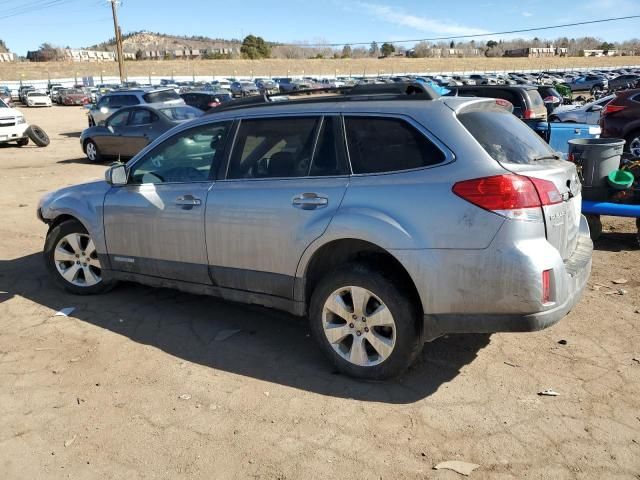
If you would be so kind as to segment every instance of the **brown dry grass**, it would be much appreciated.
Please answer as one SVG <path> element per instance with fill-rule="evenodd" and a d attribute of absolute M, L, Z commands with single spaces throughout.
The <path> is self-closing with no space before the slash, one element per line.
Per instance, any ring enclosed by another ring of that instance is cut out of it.
<path fill-rule="evenodd" d="M 397 74 L 410 72 L 491 71 L 509 71 L 513 70 L 640 65 L 640 57 L 629 57 L 585 58 L 579 57 L 557 58 L 478 58 L 411 59 L 409 58 L 365 59 L 286 60 L 282 59 L 250 60 L 143 61 L 139 62 L 125 62 L 126 74 L 130 77 L 153 75 L 164 76 L 183 76 L 187 75 L 204 76 L 275 76 L 330 75 Z M 33 80 L 49 78 L 67 78 L 91 75 L 118 76 L 117 63 L 70 63 L 60 62 L 32 63 L 18 63 L 0 64 L 0 81 L 21 80 Z"/>

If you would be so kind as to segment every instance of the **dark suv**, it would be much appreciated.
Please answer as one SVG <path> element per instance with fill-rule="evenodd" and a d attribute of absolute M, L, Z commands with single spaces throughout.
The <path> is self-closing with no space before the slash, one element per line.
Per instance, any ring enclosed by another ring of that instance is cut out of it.
<path fill-rule="evenodd" d="M 452 91 L 446 96 L 484 97 L 500 99 L 506 100 L 514 106 L 513 113 L 519 118 L 526 120 L 546 120 L 547 116 L 547 110 L 543 100 L 536 86 L 528 86 L 524 85 L 518 86 L 492 85 L 479 85 L 475 86 L 469 86 L 447 87 Z"/>
<path fill-rule="evenodd" d="M 626 141 L 625 150 L 636 157 L 640 157 L 640 89 L 633 89 L 618 92 L 615 98 L 605 106 L 600 119 L 600 125 L 602 129 L 602 137 L 615 138 L 624 138 Z"/>

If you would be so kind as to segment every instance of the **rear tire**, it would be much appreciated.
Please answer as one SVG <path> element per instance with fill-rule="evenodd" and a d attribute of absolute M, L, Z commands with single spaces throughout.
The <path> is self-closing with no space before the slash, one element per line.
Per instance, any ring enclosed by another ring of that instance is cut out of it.
<path fill-rule="evenodd" d="M 31 141 L 39 147 L 45 147 L 50 144 L 50 140 L 47 134 L 39 127 L 35 125 L 32 125 L 27 128 L 25 132 Z"/>
<path fill-rule="evenodd" d="M 624 147 L 624 151 L 628 152 L 635 158 L 640 158 L 640 130 L 636 130 L 627 135 L 626 140 Z"/>
<path fill-rule="evenodd" d="M 71 293 L 78 295 L 87 295 L 103 293 L 113 288 L 114 283 L 105 281 L 102 277 L 102 271 L 93 240 L 81 223 L 76 220 L 68 220 L 61 223 L 49 231 L 47 235 L 43 253 L 46 267 L 52 279 L 57 285 Z"/>
<path fill-rule="evenodd" d="M 376 270 L 362 264 L 352 263 L 331 272 L 320 281 L 312 294 L 309 317 L 311 331 L 323 352 L 338 370 L 350 376 L 372 380 L 381 380 L 399 375 L 411 365 L 423 346 L 418 310 L 412 299 L 396 287 L 397 283 Z"/>
<path fill-rule="evenodd" d="M 28 136 L 17 141 L 17 146 L 20 147 L 26 146 L 29 142 L 29 140 Z"/>

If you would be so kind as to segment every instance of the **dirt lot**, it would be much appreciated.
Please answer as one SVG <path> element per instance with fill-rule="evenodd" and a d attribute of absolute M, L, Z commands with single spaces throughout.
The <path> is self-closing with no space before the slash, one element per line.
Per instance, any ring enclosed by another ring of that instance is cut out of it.
<path fill-rule="evenodd" d="M 493 71 L 503 71 L 562 68 L 601 67 L 640 65 L 640 57 L 563 57 L 541 58 L 428 58 L 416 59 L 400 57 L 382 59 L 327 59 L 293 60 L 277 59 L 251 60 L 186 60 L 125 62 L 125 70 L 129 77 L 162 76 L 252 76 L 256 77 L 265 76 L 338 75 L 383 75 L 400 74 L 408 72 Z M 95 77 L 118 76 L 118 68 L 115 62 L 103 63 L 35 62 L 0 63 L 0 82 L 14 80 L 34 80 L 81 77 L 91 75 Z"/>
<path fill-rule="evenodd" d="M 305 323 L 283 314 L 170 291 L 125 284 L 104 297 L 73 297 L 51 286 L 39 255 L 47 229 L 34 216 L 38 198 L 46 191 L 103 175 L 104 166 L 85 163 L 76 138 L 87 123 L 82 109 L 73 107 L 57 107 L 25 111 L 28 120 L 45 128 L 53 140 L 49 148 L 0 147 L 0 208 L 3 213 L 0 241 L 0 465 L 3 479 L 97 478 L 286 479 L 460 479 L 456 473 L 431 469 L 441 461 L 457 459 L 480 464 L 471 478 L 525 479 L 639 479 L 640 475 L 640 261 L 633 221 L 606 219 L 604 239 L 597 243 L 591 284 L 579 306 L 558 325 L 540 333 L 452 336 L 427 345 L 415 366 L 401 379 L 387 383 L 364 383 L 334 374 L 313 343 Z M 238 328 L 241 332 L 224 341 L 214 341 L 218 331 Z M 536 393 L 550 387 L 561 394 L 557 397 L 539 397 Z M 70 317 L 52 316 L 63 307 L 76 307 Z M 611 280 L 626 278 L 628 283 L 616 287 Z M 625 295 L 610 294 L 620 287 Z"/>

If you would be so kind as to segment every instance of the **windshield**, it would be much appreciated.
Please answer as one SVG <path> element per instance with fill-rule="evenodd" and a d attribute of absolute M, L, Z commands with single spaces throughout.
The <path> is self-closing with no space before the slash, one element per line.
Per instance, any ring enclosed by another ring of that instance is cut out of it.
<path fill-rule="evenodd" d="M 150 103 L 161 103 L 175 100 L 179 100 L 182 98 L 173 90 L 169 89 L 155 92 L 151 92 L 143 95 L 145 102 Z"/>
<path fill-rule="evenodd" d="M 43 93 L 35 92 L 30 92 L 28 95 L 28 97 L 46 97 L 47 95 Z"/>
<path fill-rule="evenodd" d="M 178 106 L 174 107 L 163 108 L 159 110 L 159 111 L 171 120 L 174 121 L 181 121 L 190 120 L 199 117 L 204 113 L 202 111 L 196 108 L 188 106 Z"/>
<path fill-rule="evenodd" d="M 536 159 L 546 158 L 557 155 L 533 130 L 511 113 L 492 110 L 488 111 L 475 110 L 458 115 L 459 120 L 489 155 L 497 161 L 503 163 L 530 164 L 534 163 Z"/>

